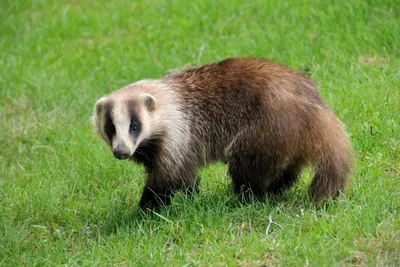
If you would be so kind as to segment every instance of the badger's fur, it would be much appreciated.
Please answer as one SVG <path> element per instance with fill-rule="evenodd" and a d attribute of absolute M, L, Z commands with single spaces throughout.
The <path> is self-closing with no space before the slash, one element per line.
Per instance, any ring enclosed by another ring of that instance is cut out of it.
<path fill-rule="evenodd" d="M 252 191 L 256 196 L 262 197 L 267 193 L 279 193 L 288 188 L 296 181 L 303 166 L 310 163 L 315 167 L 315 174 L 310 189 L 310 196 L 318 202 L 327 197 L 336 196 L 345 189 L 352 166 L 352 148 L 343 126 L 321 97 L 316 87 L 310 79 L 287 67 L 263 59 L 247 58 L 237 58 L 176 72 L 158 80 L 144 80 L 129 85 L 102 98 L 96 102 L 94 119 L 96 130 L 99 134 L 110 146 L 115 156 L 120 159 L 130 158 L 143 163 L 149 175 L 140 203 L 141 209 L 157 207 L 161 204 L 168 204 L 172 195 L 176 190 L 187 189 L 196 190 L 198 168 L 206 163 L 217 161 L 226 161 L 236 192 Z"/>

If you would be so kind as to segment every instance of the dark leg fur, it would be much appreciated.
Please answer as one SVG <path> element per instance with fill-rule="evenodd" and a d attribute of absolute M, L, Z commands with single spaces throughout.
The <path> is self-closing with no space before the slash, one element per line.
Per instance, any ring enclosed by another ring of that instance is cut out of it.
<path fill-rule="evenodd" d="M 287 157 L 292 157 L 290 148 L 287 143 L 271 136 L 264 136 L 269 130 L 256 128 L 248 131 L 237 137 L 233 141 L 233 143 L 227 152 L 229 165 L 228 170 L 232 178 L 236 192 L 242 194 L 246 194 L 246 191 L 251 191 L 258 199 L 263 200 L 267 193 L 279 194 L 290 187 L 296 182 L 304 164 L 304 159 L 295 157 L 291 159 L 291 163 L 286 168 L 282 167 L 282 163 L 288 160 Z M 259 140 L 256 142 L 249 142 L 249 140 Z"/>
<path fill-rule="evenodd" d="M 233 181 L 235 192 L 239 193 L 245 200 L 249 199 L 253 194 L 258 200 L 263 200 L 270 184 L 279 174 L 282 171 L 276 168 L 277 165 L 274 159 L 277 159 L 272 155 L 268 155 L 266 151 L 261 151 L 257 148 L 253 149 L 246 148 L 241 151 L 239 150 L 235 151 L 229 161 L 228 171 Z"/>
<path fill-rule="evenodd" d="M 263 176 L 262 171 L 260 168 L 255 167 L 251 169 L 243 163 L 243 158 L 238 155 L 232 159 L 229 163 L 228 170 L 233 182 L 235 192 L 241 195 L 245 199 L 246 199 L 253 194 L 258 198 L 262 198 L 264 194 L 265 189 L 262 184 L 260 184 L 256 181 L 262 181 Z"/>
<path fill-rule="evenodd" d="M 254 200 L 259 201 L 263 201 L 265 198 L 265 192 L 262 190 L 258 190 L 255 186 L 250 183 L 241 184 L 235 183 L 234 184 L 234 188 L 235 192 L 239 195 L 240 202 L 241 201 L 246 203 L 251 202 Z"/>
<path fill-rule="evenodd" d="M 139 206 L 142 210 L 147 210 L 145 209 L 153 210 L 158 208 L 161 206 L 165 206 L 170 204 L 172 195 L 172 191 L 169 189 L 164 190 L 160 191 L 155 190 L 149 187 L 145 187 L 142 197 L 140 201 Z"/>
<path fill-rule="evenodd" d="M 295 162 L 287 167 L 287 169 L 283 171 L 283 172 L 279 178 L 278 178 L 268 186 L 267 191 L 269 193 L 278 195 L 282 194 L 285 190 L 289 189 L 298 179 L 300 173 L 302 169 L 303 165 L 301 162 Z"/>
<path fill-rule="evenodd" d="M 154 174 L 150 176 L 148 182 L 145 187 L 142 197 L 138 206 L 143 210 L 149 209 L 150 210 L 156 210 L 162 206 L 166 206 L 170 204 L 172 198 L 175 192 L 182 191 L 190 195 L 197 194 L 198 190 L 199 179 L 194 179 L 190 177 L 195 177 L 197 176 L 187 174 L 189 178 L 186 178 L 186 180 L 169 178 L 167 179 L 157 179 Z M 164 184 L 161 184 L 161 181 L 164 181 Z M 165 181 L 169 181 L 166 184 Z"/>

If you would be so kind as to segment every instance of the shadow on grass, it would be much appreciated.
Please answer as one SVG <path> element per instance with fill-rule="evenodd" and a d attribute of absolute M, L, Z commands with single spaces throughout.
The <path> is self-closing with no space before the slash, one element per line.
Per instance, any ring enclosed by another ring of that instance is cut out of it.
<path fill-rule="evenodd" d="M 184 222 L 195 222 L 207 224 L 207 219 L 217 220 L 224 218 L 235 223 L 239 223 L 249 220 L 250 217 L 252 221 L 265 221 L 269 214 L 278 213 L 289 213 L 298 212 L 301 210 L 310 210 L 318 214 L 323 213 L 332 207 L 335 207 L 336 200 L 329 200 L 324 203 L 317 205 L 311 202 L 306 194 L 303 190 L 290 189 L 281 196 L 269 195 L 261 202 L 254 197 L 244 201 L 229 188 L 221 192 L 201 192 L 196 195 L 188 195 L 181 193 L 177 193 L 173 199 L 171 205 L 162 207 L 155 211 L 148 211 L 144 212 L 140 210 L 137 203 L 116 202 L 112 206 L 112 208 L 104 219 L 102 234 L 107 235 L 116 233 L 122 229 L 126 229 L 130 230 L 148 228 L 156 228 L 161 225 L 169 224 L 173 225 Z"/>

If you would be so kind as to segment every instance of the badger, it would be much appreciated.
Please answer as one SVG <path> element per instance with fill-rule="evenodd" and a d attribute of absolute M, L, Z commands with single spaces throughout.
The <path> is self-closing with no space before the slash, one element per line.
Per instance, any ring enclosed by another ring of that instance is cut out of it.
<path fill-rule="evenodd" d="M 173 195 L 178 191 L 196 192 L 198 187 L 197 169 L 206 164 L 221 161 L 228 165 L 227 171 L 232 180 L 234 189 L 239 194 L 252 195 L 262 199 L 269 194 L 280 194 L 296 182 L 303 167 L 310 165 L 314 167 L 315 173 L 309 188 L 310 198 L 319 204 L 324 199 L 337 197 L 347 186 L 353 165 L 353 152 L 351 143 L 343 125 L 324 101 L 312 80 L 291 68 L 262 58 L 229 58 L 222 61 L 176 71 L 162 78 L 142 80 L 130 84 L 99 99 L 95 105 L 94 119 L 95 131 L 110 147 L 114 156 L 119 160 L 130 159 L 143 165 L 148 175 L 139 206 L 142 210 L 153 209 L 169 204 Z"/>

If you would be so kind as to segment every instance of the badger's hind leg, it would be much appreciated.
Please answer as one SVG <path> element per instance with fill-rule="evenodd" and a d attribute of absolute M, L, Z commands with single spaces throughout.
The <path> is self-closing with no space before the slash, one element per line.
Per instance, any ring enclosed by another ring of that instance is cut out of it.
<path fill-rule="evenodd" d="M 254 196 L 259 200 L 263 200 L 271 184 L 283 171 L 276 162 L 277 157 L 275 152 L 272 150 L 264 149 L 264 147 L 248 147 L 249 143 L 245 142 L 231 148 L 232 149 L 228 160 L 228 170 L 233 182 L 235 192 L 239 194 L 244 200 L 248 200 L 250 196 Z M 241 144 L 247 144 L 247 148 L 246 146 L 241 147 Z"/>
<path fill-rule="evenodd" d="M 233 180 L 235 192 L 240 194 L 246 200 L 250 195 L 254 195 L 258 200 L 263 200 L 266 195 L 269 194 L 279 195 L 289 188 L 297 181 L 303 166 L 302 162 L 296 162 L 290 165 L 285 169 L 279 168 L 277 164 L 272 163 L 268 164 L 254 164 L 249 168 L 241 164 L 237 163 L 241 161 L 233 160 L 229 166 L 229 172 Z"/>
<path fill-rule="evenodd" d="M 281 195 L 284 191 L 288 189 L 294 185 L 298 179 L 303 167 L 304 163 L 300 160 L 297 160 L 292 163 L 284 170 L 283 170 L 281 174 L 277 176 L 275 180 L 269 185 L 267 189 L 267 193 L 278 195 Z"/>
<path fill-rule="evenodd" d="M 234 160 L 229 163 L 228 171 L 232 179 L 233 184 L 235 192 L 240 195 L 241 199 L 248 200 L 251 196 L 255 196 L 257 199 L 261 200 L 265 197 L 266 187 L 255 181 L 262 181 L 263 174 L 258 172 L 254 170 L 250 170 L 243 165 L 238 163 Z"/>

